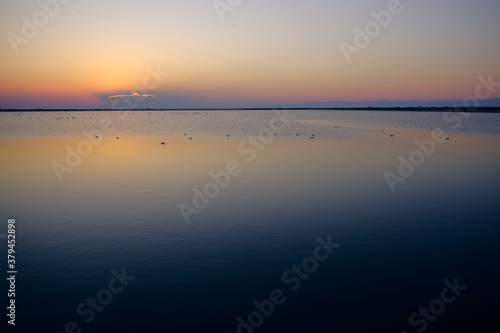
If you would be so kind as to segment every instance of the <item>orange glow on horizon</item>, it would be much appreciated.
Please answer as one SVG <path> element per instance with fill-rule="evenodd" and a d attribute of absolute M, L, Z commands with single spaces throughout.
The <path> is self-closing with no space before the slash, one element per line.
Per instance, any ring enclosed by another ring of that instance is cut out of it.
<path fill-rule="evenodd" d="M 109 98 L 113 103 L 116 102 L 112 99 L 115 98 L 132 97 L 142 97 L 146 98 L 150 97 L 152 98 L 156 98 L 156 96 L 151 94 L 144 94 L 134 93 L 132 94 L 126 94 L 109 96 Z"/>

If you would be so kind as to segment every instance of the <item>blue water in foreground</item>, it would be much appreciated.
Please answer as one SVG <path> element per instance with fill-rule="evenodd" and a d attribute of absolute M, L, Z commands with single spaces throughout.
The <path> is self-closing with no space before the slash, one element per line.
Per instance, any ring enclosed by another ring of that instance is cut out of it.
<path fill-rule="evenodd" d="M 279 118 L 270 111 L 222 111 L 110 112 L 0 113 L 0 156 L 2 161 L 0 181 L 1 252 L 7 254 L 7 219 L 16 218 L 16 323 L 15 332 L 170 332 L 305 332 L 488 332 L 498 326 L 500 257 L 500 114 L 474 114 L 460 122 L 445 122 L 441 113 L 289 111 L 290 118 Z M 384 175 L 387 171 L 404 179 L 390 187 Z M 401 158 L 418 162 L 412 173 L 400 165 Z M 433 141 L 432 129 L 443 129 L 443 142 Z M 427 154 L 414 142 L 426 142 Z M 9 302 L 4 293 L 2 308 Z M 403 177 L 397 168 L 408 172 Z"/>

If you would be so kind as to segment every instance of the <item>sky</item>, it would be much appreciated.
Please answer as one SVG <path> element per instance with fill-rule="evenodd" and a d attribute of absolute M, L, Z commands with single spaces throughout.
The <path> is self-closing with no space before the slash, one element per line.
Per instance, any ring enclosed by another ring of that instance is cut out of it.
<path fill-rule="evenodd" d="M 187 108 L 250 107 L 259 105 L 304 103 L 323 101 L 409 100 L 464 99 L 474 93 L 480 75 L 500 82 L 500 0 L 400 0 L 367 0 L 35 0 L 0 1 L 0 108 L 110 108 L 125 95 L 129 107 Z M 489 97 L 500 98 L 500 87 Z"/>

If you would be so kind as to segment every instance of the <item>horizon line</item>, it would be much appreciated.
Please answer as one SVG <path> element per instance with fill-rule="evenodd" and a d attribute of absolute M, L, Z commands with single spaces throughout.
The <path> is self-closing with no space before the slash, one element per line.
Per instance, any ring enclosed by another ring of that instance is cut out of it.
<path fill-rule="evenodd" d="M 122 112 L 127 111 L 234 111 L 283 110 L 307 110 L 356 111 L 433 111 L 438 112 L 448 110 L 453 110 L 457 112 L 465 110 L 482 111 L 490 113 L 500 113 L 500 106 L 480 106 L 472 108 L 470 107 L 430 106 L 426 107 L 418 106 L 407 106 L 401 107 L 397 106 L 393 107 L 381 107 L 375 106 L 377 107 L 260 107 L 238 108 L 154 108 L 119 109 L 103 108 L 34 108 L 6 109 L 0 108 L 0 112 L 53 112 L 92 111 L 118 111 Z"/>

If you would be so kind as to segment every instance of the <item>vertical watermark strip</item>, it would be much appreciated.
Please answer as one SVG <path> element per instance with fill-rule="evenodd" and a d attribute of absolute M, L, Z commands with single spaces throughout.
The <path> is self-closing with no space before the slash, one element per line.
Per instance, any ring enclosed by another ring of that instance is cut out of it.
<path fill-rule="evenodd" d="M 16 278 L 17 274 L 16 261 L 15 251 L 16 241 L 16 220 L 13 218 L 7 221 L 8 234 L 7 239 L 8 248 L 7 253 L 7 279 L 9 287 L 7 295 L 9 300 L 7 310 L 8 324 L 15 326 L 16 324 Z"/>

